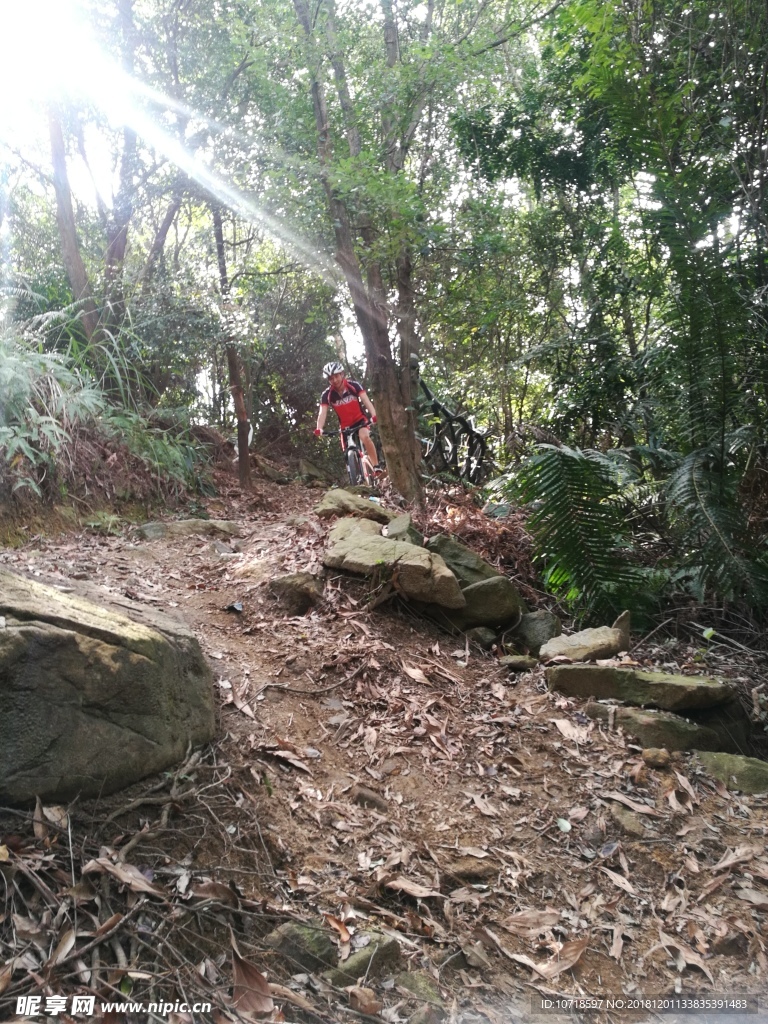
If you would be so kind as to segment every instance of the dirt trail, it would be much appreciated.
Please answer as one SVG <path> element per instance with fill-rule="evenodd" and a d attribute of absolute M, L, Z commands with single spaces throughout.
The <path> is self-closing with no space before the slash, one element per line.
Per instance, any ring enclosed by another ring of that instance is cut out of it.
<path fill-rule="evenodd" d="M 221 708 L 221 739 L 190 775 L 185 800 L 167 798 L 165 811 L 141 800 L 157 779 L 104 802 L 72 808 L 73 829 L 84 850 L 97 823 L 100 842 L 113 851 L 133 842 L 127 860 L 172 889 L 179 902 L 207 892 L 210 918 L 198 915 L 180 959 L 215 991 L 232 987 L 226 954 L 232 925 L 243 955 L 277 984 L 290 985 L 313 1005 L 313 1012 L 276 998 L 272 1020 L 405 1020 L 503 1023 L 531 1019 L 531 998 L 570 996 L 602 998 L 746 996 L 766 991 L 765 922 L 768 909 L 767 800 L 733 795 L 704 775 L 691 757 L 679 756 L 667 770 L 647 768 L 638 749 L 619 732 L 603 731 L 581 713 L 578 702 L 547 692 L 541 670 L 513 678 L 491 657 L 437 630 L 395 602 L 366 613 L 367 584 L 329 575 L 323 605 L 303 617 L 285 617 L 265 590 L 265 581 L 282 572 L 319 569 L 326 527 L 311 514 L 319 492 L 291 485 L 245 497 L 235 491 L 207 505 L 210 517 L 239 520 L 244 536 L 235 543 L 195 537 L 143 541 L 130 531 L 115 537 L 88 533 L 31 541 L 0 556 L 4 565 L 60 584 L 85 578 L 110 592 L 181 615 L 192 625 L 213 667 Z M 338 941 L 371 925 L 398 939 L 401 966 L 367 983 L 382 1005 L 374 1018 L 285 962 L 262 941 L 268 929 L 289 918 L 315 922 Z M 442 1004 L 431 1008 L 402 985 L 402 970 L 428 977 Z M 648 1014 L 613 1011 L 613 1020 L 644 1020 Z M 658 649 L 634 654 L 641 661 L 660 657 Z M 179 985 L 179 966 L 167 985 Z"/>

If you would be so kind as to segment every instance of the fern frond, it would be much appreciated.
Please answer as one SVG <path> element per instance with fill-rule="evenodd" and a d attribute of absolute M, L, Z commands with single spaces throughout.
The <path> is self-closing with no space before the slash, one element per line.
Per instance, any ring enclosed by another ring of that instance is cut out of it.
<path fill-rule="evenodd" d="M 551 589 L 584 615 L 610 615 L 632 604 L 640 581 L 639 571 L 626 558 L 629 542 L 620 501 L 617 464 L 600 452 L 542 445 L 537 454 L 524 464 L 517 477 L 517 484 L 523 501 L 534 504 L 535 510 L 529 524 L 546 567 L 547 580 Z"/>
<path fill-rule="evenodd" d="M 723 465 L 717 452 L 704 447 L 687 455 L 667 481 L 666 492 L 674 527 L 679 535 L 679 542 L 684 552 L 684 565 L 698 567 L 702 584 L 713 589 L 724 598 L 748 597 L 751 603 L 761 605 L 768 603 L 768 556 L 750 535 L 746 518 L 739 504 L 738 488 L 740 473 L 733 461 Z M 728 438 L 728 447 L 735 451 L 744 440 L 743 432 L 739 437 Z"/>

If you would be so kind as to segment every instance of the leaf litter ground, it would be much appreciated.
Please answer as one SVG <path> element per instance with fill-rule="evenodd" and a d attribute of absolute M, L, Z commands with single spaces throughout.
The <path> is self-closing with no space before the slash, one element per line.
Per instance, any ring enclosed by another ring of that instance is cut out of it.
<path fill-rule="evenodd" d="M 426 623 L 397 601 L 366 610 L 376 595 L 365 582 L 327 576 L 324 604 L 303 617 L 285 616 L 265 589 L 270 577 L 295 570 L 319 571 L 326 528 L 311 513 L 318 493 L 292 485 L 244 497 L 235 490 L 208 504 L 210 516 L 242 522 L 243 538 L 233 543 L 194 537 L 141 541 L 135 535 L 38 538 L 1 558 L 7 566 L 58 583 L 85 578 L 139 603 L 177 612 L 193 626 L 213 667 L 220 708 L 220 740 L 174 771 L 97 802 L 1 813 L 0 864 L 7 899 L 0 920 L 0 1020 L 12 1019 L 18 996 L 89 993 L 148 1002 L 210 1001 L 214 1008 L 203 1016 L 171 1011 L 162 1020 L 439 1021 L 498 1024 L 531 1018 L 541 998 L 742 997 L 766 990 L 765 922 L 768 909 L 767 800 L 730 793 L 683 754 L 662 770 L 649 767 L 628 737 L 588 720 L 577 701 L 547 692 L 542 669 L 513 678 L 492 657 Z M 307 923 L 336 942 L 342 962 L 375 933 L 396 941 L 400 962 L 351 986 L 335 987 L 278 953 L 263 940 L 286 920 Z M 646 645 L 632 655 L 640 664 L 687 662 L 698 652 Z M 719 672 L 745 678 L 760 671 L 743 657 L 716 665 Z M 641 1021 L 648 1013 L 605 1010 L 596 1017 Z"/>

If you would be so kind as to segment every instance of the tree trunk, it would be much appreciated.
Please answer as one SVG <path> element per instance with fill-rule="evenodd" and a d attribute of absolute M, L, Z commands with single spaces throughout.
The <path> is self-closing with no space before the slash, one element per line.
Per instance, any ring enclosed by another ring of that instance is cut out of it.
<path fill-rule="evenodd" d="M 249 423 L 245 404 L 240 361 L 234 339 L 228 332 L 225 342 L 225 348 L 229 373 L 230 389 L 234 403 L 237 422 L 238 452 L 238 472 L 240 485 L 244 489 L 251 489 L 249 441 Z M 228 309 L 230 292 L 229 281 L 227 273 L 221 210 L 218 205 L 211 205 L 222 299 L 225 319 L 230 320 Z"/>
<path fill-rule="evenodd" d="M 164 217 L 155 235 L 148 255 L 139 278 L 142 289 L 147 289 L 153 277 L 157 263 L 165 245 L 167 236 L 181 206 L 182 197 L 179 192 L 172 199 Z"/>
<path fill-rule="evenodd" d="M 404 245 L 396 262 L 398 302 L 397 317 L 397 326 L 400 343 L 400 390 L 401 398 L 409 423 L 409 432 L 412 439 L 414 463 L 418 468 L 422 461 L 422 452 L 417 430 L 417 421 L 415 405 L 419 389 L 420 341 L 416 325 L 415 295 L 412 280 L 412 266 L 408 247 Z"/>
<path fill-rule="evenodd" d="M 312 73 L 311 93 L 317 133 L 317 146 L 321 178 L 336 239 L 336 257 L 348 285 L 357 322 L 363 338 L 389 477 L 395 489 L 407 500 L 421 502 L 424 497 L 414 452 L 412 425 L 401 397 L 397 368 L 392 356 L 386 296 L 380 262 L 372 258 L 366 266 L 366 281 L 357 255 L 346 204 L 334 192 L 329 176 L 331 154 L 328 113 L 324 88 L 319 76 L 318 53 L 312 52 L 308 63 Z M 360 145 L 344 68 L 336 43 L 332 7 L 328 24 L 328 41 L 339 100 L 345 117 L 347 135 L 351 156 L 358 156 Z M 315 37 L 306 0 L 294 0 L 294 7 L 311 51 L 315 51 Z M 373 234 L 369 224 L 361 224 L 364 240 L 370 246 Z"/>
<path fill-rule="evenodd" d="M 53 171 L 53 179 L 57 209 L 57 218 L 64 266 L 75 301 L 79 307 L 81 320 L 86 337 L 89 342 L 96 336 L 99 329 L 99 316 L 91 287 L 78 245 L 77 234 L 66 163 L 65 148 L 61 123 L 51 108 L 49 114 L 49 126 Z"/>

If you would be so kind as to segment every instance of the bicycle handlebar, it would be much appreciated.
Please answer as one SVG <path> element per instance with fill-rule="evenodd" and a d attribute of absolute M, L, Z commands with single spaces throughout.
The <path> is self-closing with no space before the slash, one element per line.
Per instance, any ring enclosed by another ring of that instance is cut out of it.
<path fill-rule="evenodd" d="M 338 437 L 340 432 L 345 438 L 365 427 L 371 427 L 371 421 L 367 421 L 364 423 L 360 423 L 352 427 L 340 428 L 336 430 L 323 430 L 321 433 L 322 436 Z"/>

